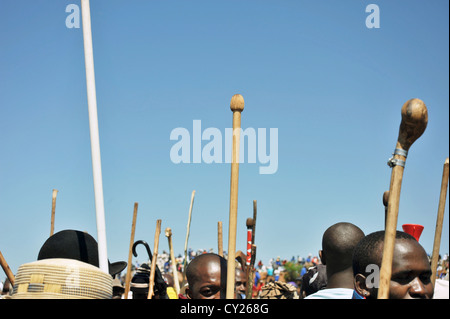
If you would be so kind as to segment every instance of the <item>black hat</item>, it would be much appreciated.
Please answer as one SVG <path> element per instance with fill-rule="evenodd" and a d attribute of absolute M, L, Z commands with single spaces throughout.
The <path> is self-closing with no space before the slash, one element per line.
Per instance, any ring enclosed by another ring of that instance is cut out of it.
<path fill-rule="evenodd" d="M 38 260 L 53 258 L 60 258 L 73 259 L 90 264 L 99 268 L 98 245 L 95 239 L 87 233 L 75 230 L 64 230 L 56 233 L 47 239 L 41 248 L 38 255 Z M 123 261 L 112 263 L 111 264 L 108 259 L 109 273 L 113 277 L 127 267 L 127 263 Z"/>
<path fill-rule="evenodd" d="M 147 263 L 143 263 L 139 268 L 137 268 L 136 272 L 131 280 L 130 289 L 133 293 L 133 299 L 147 299 L 149 289 L 150 267 Z"/>
<path fill-rule="evenodd" d="M 327 279 L 326 266 L 322 264 L 318 264 L 317 266 L 310 267 L 307 272 L 307 273 L 303 275 L 302 280 L 302 289 L 307 296 L 325 288 L 326 288 L 327 284 Z"/>

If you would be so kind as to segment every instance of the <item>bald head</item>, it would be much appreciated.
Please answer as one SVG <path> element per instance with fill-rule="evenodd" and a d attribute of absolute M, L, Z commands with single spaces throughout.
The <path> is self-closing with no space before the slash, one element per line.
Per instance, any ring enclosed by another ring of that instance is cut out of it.
<path fill-rule="evenodd" d="M 220 299 L 225 298 L 227 266 L 227 260 L 217 254 L 209 253 L 207 254 L 202 254 L 194 258 L 187 267 L 186 272 L 186 276 L 189 286 L 187 289 L 187 296 L 192 299 Z"/>
<path fill-rule="evenodd" d="M 322 242 L 322 262 L 327 265 L 327 271 L 340 271 L 347 268 L 352 267 L 352 258 L 354 249 L 358 243 L 364 236 L 363 231 L 358 227 L 350 223 L 342 222 L 333 225 L 328 228 L 323 235 Z"/>
<path fill-rule="evenodd" d="M 237 294 L 245 295 L 246 293 L 247 280 L 246 273 L 240 268 L 236 268 L 235 279 L 236 285 L 235 283 L 236 293 Z"/>

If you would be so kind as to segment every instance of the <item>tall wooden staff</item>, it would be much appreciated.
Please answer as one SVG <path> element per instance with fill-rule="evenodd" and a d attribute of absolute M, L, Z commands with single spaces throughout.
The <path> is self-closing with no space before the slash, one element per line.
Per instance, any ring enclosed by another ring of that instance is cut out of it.
<path fill-rule="evenodd" d="M 235 94 L 231 100 L 230 107 L 233 113 L 233 132 L 232 155 L 231 171 L 230 192 L 229 226 L 228 247 L 227 274 L 226 299 L 234 299 L 235 283 L 235 268 L 236 246 L 237 217 L 238 195 L 239 163 L 239 149 L 240 141 L 241 119 L 241 113 L 244 108 L 244 100 L 241 94 Z"/>
<path fill-rule="evenodd" d="M 136 222 L 137 216 L 138 204 L 136 201 L 134 204 L 134 209 L 132 223 L 130 242 L 129 249 L 127 273 L 126 275 L 125 286 L 124 299 L 128 299 L 128 295 L 130 290 L 131 275 L 132 269 L 132 250 L 134 242 L 135 234 Z"/>
<path fill-rule="evenodd" d="M 151 265 L 149 283 L 149 290 L 147 299 L 151 299 L 153 297 L 154 293 L 154 288 L 155 274 L 157 263 L 158 252 L 159 240 L 161 229 L 161 219 L 158 219 L 157 221 L 155 234 L 154 243 L 154 247 Z"/>
<path fill-rule="evenodd" d="M 180 292 L 180 288 L 178 274 L 175 256 L 172 241 L 172 233 L 171 228 L 166 228 L 165 231 L 165 235 L 168 239 L 169 250 L 170 252 L 170 256 L 172 263 L 172 267 L 173 277 L 175 289 L 177 296 L 178 296 Z"/>
<path fill-rule="evenodd" d="M 389 193 L 388 210 L 386 224 L 382 262 L 380 272 L 380 278 L 378 294 L 378 299 L 388 299 L 389 295 L 389 287 L 392 270 L 392 264 L 395 242 L 398 213 L 401 187 L 405 163 L 409 148 L 425 131 L 428 121 L 428 114 L 426 106 L 420 99 L 411 99 L 404 104 L 401 110 L 402 120 L 400 125 L 398 138 L 393 156 L 387 163 L 392 169 Z"/>
<path fill-rule="evenodd" d="M 184 286 L 186 279 L 186 271 L 188 256 L 188 242 L 190 231 L 190 226 L 191 222 L 193 205 L 194 201 L 195 194 L 195 190 L 192 191 L 189 212 L 188 219 L 186 235 L 184 249 L 184 253 L 183 272 L 183 286 Z"/>
<path fill-rule="evenodd" d="M 11 284 L 11 286 L 14 286 L 15 278 L 15 277 L 12 272 L 10 268 L 2 254 L 0 250 L 0 264 Z"/>
<path fill-rule="evenodd" d="M 84 45 L 87 91 L 91 145 L 91 150 L 93 173 L 94 191 L 95 201 L 98 243 L 99 264 L 99 268 L 109 274 L 109 267 L 107 255 L 105 217 L 101 165 L 100 148 L 98 124 L 95 79 L 94 66 L 93 51 L 89 0 L 81 0 L 82 20 Z"/>
<path fill-rule="evenodd" d="M 218 255 L 222 256 L 223 258 L 223 232 L 222 223 L 220 220 L 218 223 Z"/>
<path fill-rule="evenodd" d="M 55 216 L 56 200 L 57 195 L 58 191 L 59 190 L 53 189 L 52 194 L 52 203 L 51 220 L 51 226 L 50 235 L 51 237 L 54 233 Z"/>
<path fill-rule="evenodd" d="M 441 238 L 443 223 L 445 206 L 447 191 L 449 176 L 449 157 L 445 161 L 444 165 L 442 178 L 440 195 L 436 225 L 434 241 L 433 249 L 431 266 L 432 270 L 432 274 L 431 281 L 434 286 L 436 279 L 437 264 L 439 253 Z"/>

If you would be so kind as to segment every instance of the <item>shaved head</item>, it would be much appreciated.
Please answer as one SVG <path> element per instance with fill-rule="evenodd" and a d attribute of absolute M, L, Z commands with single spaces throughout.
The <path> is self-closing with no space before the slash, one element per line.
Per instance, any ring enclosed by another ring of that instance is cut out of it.
<path fill-rule="evenodd" d="M 207 254 L 203 254 L 196 257 L 188 264 L 186 271 L 186 277 L 188 282 L 187 295 L 190 299 L 221 299 L 225 298 L 226 285 L 227 263 L 226 259 L 216 254 L 209 253 Z"/>
<path fill-rule="evenodd" d="M 323 235 L 322 244 L 323 263 L 336 270 L 341 270 L 352 266 L 352 258 L 354 249 L 358 243 L 364 236 L 363 231 L 358 227 L 350 223 L 344 222 L 340 222 L 329 227 Z"/>

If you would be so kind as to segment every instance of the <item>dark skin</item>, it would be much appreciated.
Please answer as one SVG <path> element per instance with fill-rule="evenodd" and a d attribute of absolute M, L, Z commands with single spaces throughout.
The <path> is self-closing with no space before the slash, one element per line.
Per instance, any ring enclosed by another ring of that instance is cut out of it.
<path fill-rule="evenodd" d="M 247 280 L 245 272 L 241 269 L 240 268 L 236 268 L 235 280 L 236 282 L 236 293 L 244 294 L 245 296 L 246 290 Z"/>
<path fill-rule="evenodd" d="M 352 248 L 364 237 L 364 233 L 356 226 L 350 223 L 343 222 L 332 225 L 328 228 L 323 235 L 322 244 L 323 249 L 319 251 L 319 255 L 327 270 L 327 289 L 336 288 L 347 288 L 352 289 L 354 288 L 353 281 L 352 256 Z"/>
<path fill-rule="evenodd" d="M 421 245 L 415 240 L 396 240 L 389 292 L 389 299 L 431 299 L 434 293 L 434 289 L 430 279 L 431 277 L 431 268 L 425 251 Z M 376 287 L 370 288 L 366 286 L 366 277 L 360 273 L 355 276 L 355 288 L 359 294 L 369 299 L 376 299 L 378 291 Z M 381 264 L 381 257 L 379 265 Z"/>
<path fill-rule="evenodd" d="M 11 289 L 12 289 L 11 284 L 8 278 L 7 278 L 4 283 L 3 289 L 1 293 L 1 295 L 8 295 Z"/>
<path fill-rule="evenodd" d="M 194 265 L 188 265 L 194 268 L 195 276 L 191 277 L 189 281 L 189 285 L 186 289 L 186 295 L 188 299 L 225 299 L 226 293 L 226 268 L 224 268 L 224 264 L 220 260 L 218 256 L 213 254 L 205 254 L 197 257 L 193 260 L 199 258 Z"/>
<path fill-rule="evenodd" d="M 322 250 L 319 251 L 319 256 L 321 259 L 323 264 L 327 266 L 327 289 L 336 288 L 346 288 L 353 289 L 353 271 L 351 267 L 346 268 L 339 271 L 331 271 L 331 267 L 327 263 L 326 257 Z"/>

